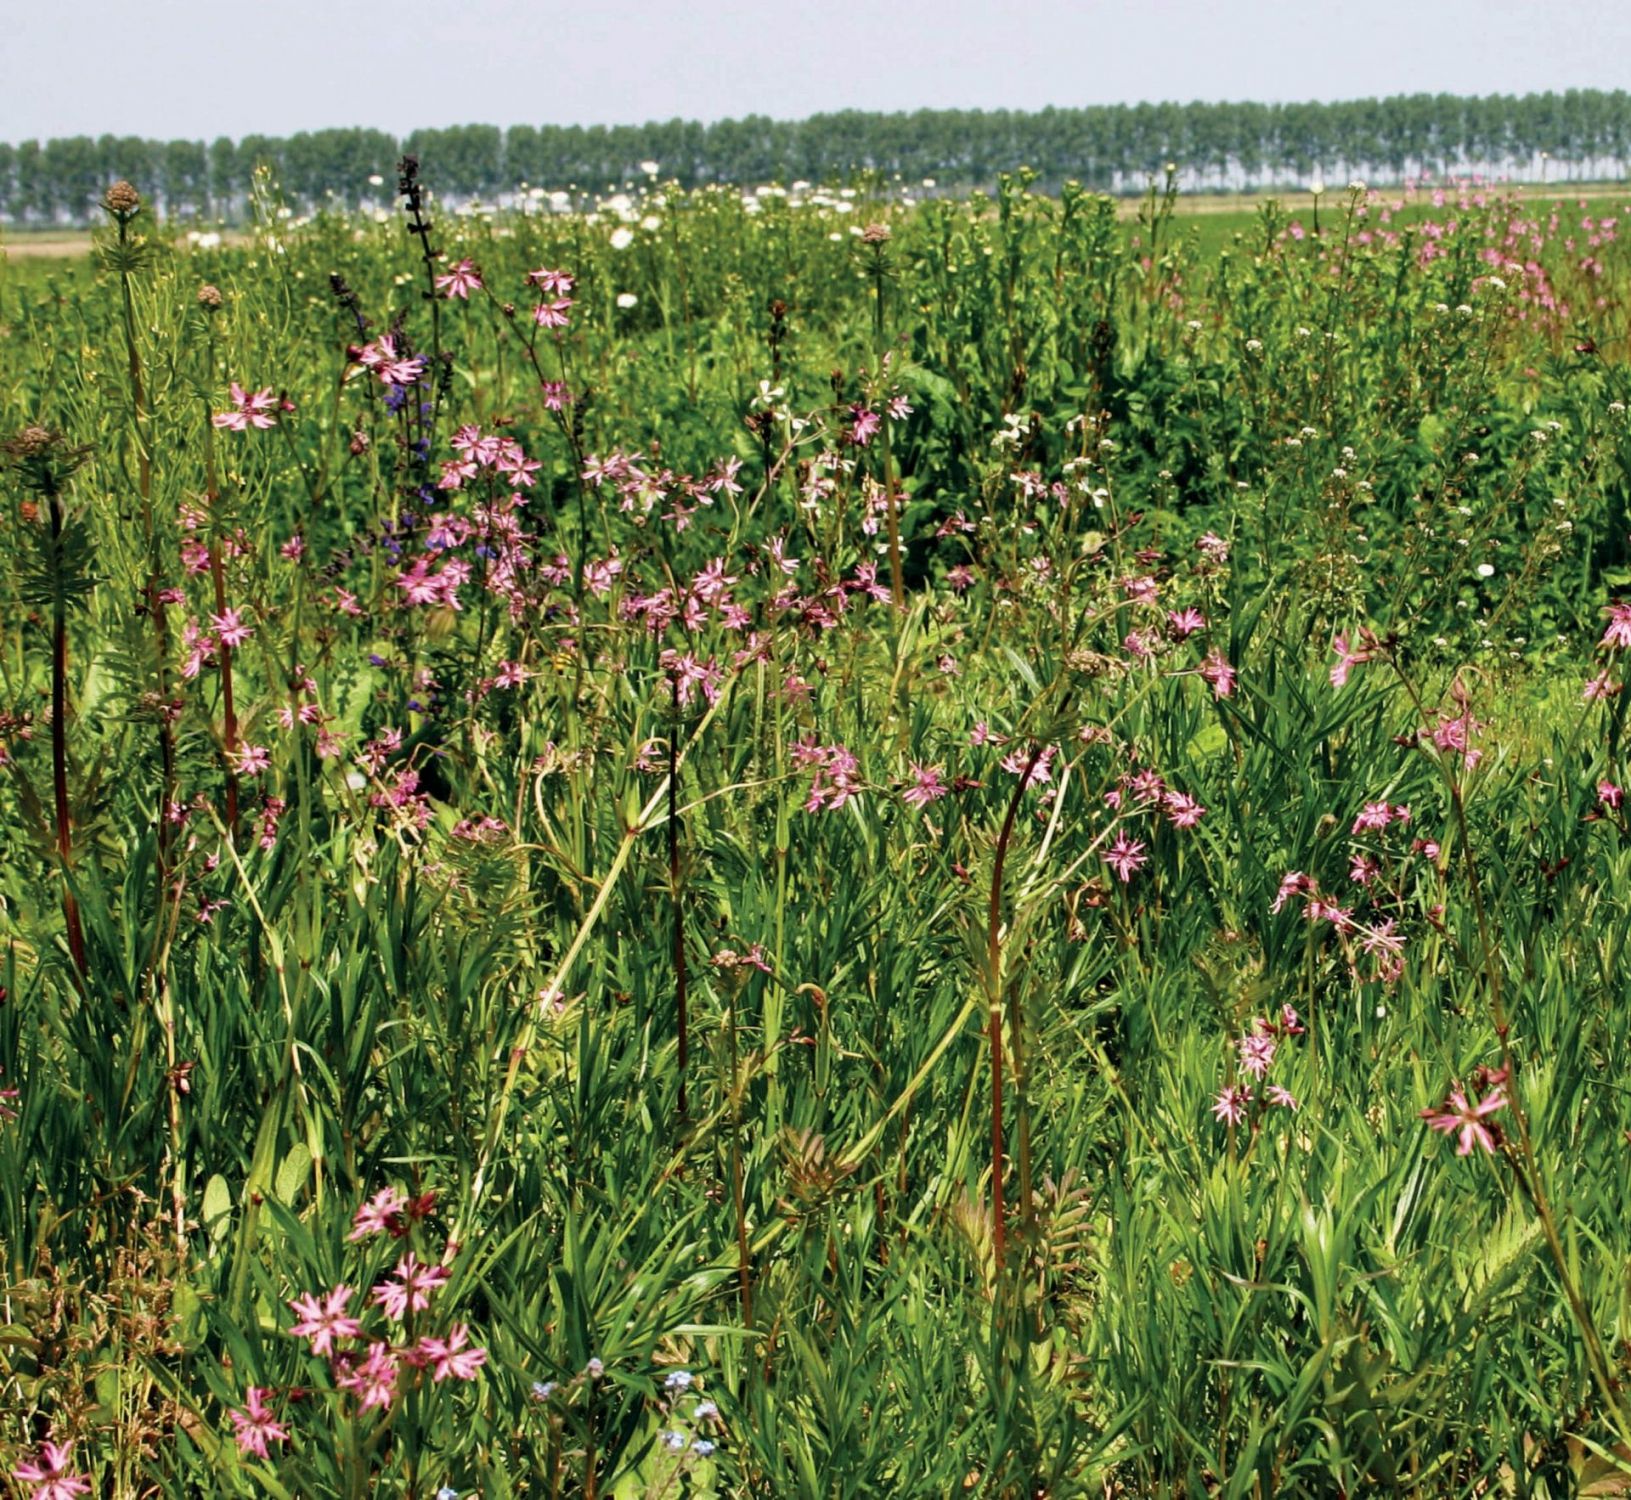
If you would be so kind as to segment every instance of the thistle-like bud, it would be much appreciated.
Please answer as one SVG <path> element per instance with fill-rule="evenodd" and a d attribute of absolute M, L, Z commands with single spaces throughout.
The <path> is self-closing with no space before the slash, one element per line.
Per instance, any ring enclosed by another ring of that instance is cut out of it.
<path fill-rule="evenodd" d="M 219 289 L 212 284 L 207 283 L 200 286 L 197 293 L 197 300 L 200 306 L 207 312 L 213 312 L 219 310 L 223 304 L 223 296 Z"/>
<path fill-rule="evenodd" d="M 48 429 L 38 425 L 32 425 L 21 430 L 7 445 L 7 452 L 18 459 L 36 458 L 49 452 L 59 438 Z"/>
<path fill-rule="evenodd" d="M 126 180 L 120 178 L 107 188 L 103 196 L 102 205 L 106 211 L 121 220 L 130 218 L 141 210 L 141 197 L 133 185 Z"/>
<path fill-rule="evenodd" d="M 43 497 L 53 497 L 61 493 L 70 477 L 85 461 L 91 450 L 87 447 L 75 446 L 63 435 L 40 425 L 29 425 L 0 446 L 5 465 L 15 471 L 26 489 Z"/>

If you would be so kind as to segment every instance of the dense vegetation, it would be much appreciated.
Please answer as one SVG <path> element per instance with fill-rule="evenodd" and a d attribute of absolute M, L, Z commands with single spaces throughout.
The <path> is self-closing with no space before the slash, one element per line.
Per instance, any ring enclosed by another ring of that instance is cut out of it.
<path fill-rule="evenodd" d="M 610 192 L 647 175 L 647 162 L 680 186 L 840 181 L 875 175 L 950 189 L 993 186 L 999 173 L 1028 168 L 1053 189 L 1072 179 L 1096 190 L 1138 193 L 1171 162 L 1181 163 L 1183 187 L 1254 188 L 1324 176 L 1335 184 L 1356 176 L 1389 183 L 1444 174 L 1622 176 L 1631 153 L 1631 95 L 1623 91 L 1572 90 L 1516 96 L 1418 95 L 1328 103 L 1168 103 L 1018 111 L 932 110 L 893 114 L 850 111 L 788 122 L 756 117 L 705 124 L 676 120 L 618 127 L 468 125 L 415 131 L 401 143 L 383 131 L 353 128 L 204 141 L 74 137 L 0 145 L 0 221 L 20 226 L 77 223 L 94 218 L 101 189 L 113 177 L 137 179 L 171 218 L 240 218 L 246 210 L 256 167 L 269 169 L 297 207 L 370 207 L 388 202 L 392 167 L 400 150 L 417 153 L 449 198 L 496 200 L 530 185 L 542 191 Z"/>
<path fill-rule="evenodd" d="M 1631 641 L 1628 265 L 1613 209 L 1459 194 L 1341 194 L 1316 231 L 1272 206 L 1205 252 L 1160 192 L 1127 224 L 1111 199 L 1004 178 L 995 197 L 917 205 L 660 190 L 617 216 L 443 220 L 407 161 L 398 220 L 263 217 L 248 245 L 200 250 L 154 238 L 137 191 L 115 184 L 94 260 L 0 266 L 0 828 L 0 1460 L 26 1495 L 516 1496 L 1562 1495 L 1619 1492 L 1631 1443 L 1626 1177 L 1631 906 L 1623 657 Z"/>

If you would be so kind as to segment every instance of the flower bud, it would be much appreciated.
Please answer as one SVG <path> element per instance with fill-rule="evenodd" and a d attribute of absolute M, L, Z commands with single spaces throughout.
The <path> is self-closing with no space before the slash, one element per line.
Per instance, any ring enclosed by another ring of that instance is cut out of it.
<path fill-rule="evenodd" d="M 119 179 L 107 188 L 102 200 L 103 206 L 108 212 L 119 218 L 127 218 L 137 213 L 141 207 L 141 199 L 137 190 L 127 180 Z"/>

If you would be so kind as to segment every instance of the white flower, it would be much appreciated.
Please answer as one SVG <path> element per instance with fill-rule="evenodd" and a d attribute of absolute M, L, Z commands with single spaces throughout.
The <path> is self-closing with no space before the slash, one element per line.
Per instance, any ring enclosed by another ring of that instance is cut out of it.
<path fill-rule="evenodd" d="M 370 174 L 367 180 L 370 186 L 377 187 L 382 186 L 384 181 L 383 177 L 379 174 Z"/>
<path fill-rule="evenodd" d="M 609 240 L 611 248 L 621 251 L 628 248 L 634 242 L 634 234 L 632 230 L 624 226 L 620 226 L 612 231 Z"/>
<path fill-rule="evenodd" d="M 627 310 L 634 307 L 638 301 L 637 295 L 631 292 L 624 292 L 617 295 L 615 300 L 618 308 Z"/>
<path fill-rule="evenodd" d="M 644 160 L 639 164 L 641 172 L 647 176 L 653 177 L 659 174 L 660 168 L 660 164 L 654 160 Z"/>
<path fill-rule="evenodd" d="M 1495 567 L 1488 563 L 1480 563 L 1475 570 L 1479 578 L 1488 579 L 1494 576 L 1496 571 Z"/>
<path fill-rule="evenodd" d="M 654 232 L 661 227 L 661 219 L 654 215 L 647 215 L 640 220 L 640 228 L 648 232 Z"/>

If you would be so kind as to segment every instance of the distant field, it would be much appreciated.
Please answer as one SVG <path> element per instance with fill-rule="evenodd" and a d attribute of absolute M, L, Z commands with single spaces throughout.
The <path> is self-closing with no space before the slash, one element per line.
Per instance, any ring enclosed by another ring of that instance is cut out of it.
<path fill-rule="evenodd" d="M 1207 220 L 1200 228 L 1203 249 L 1224 244 L 1233 232 L 1246 229 L 1256 221 L 1260 206 L 1273 199 L 1291 216 L 1312 219 L 1316 200 L 1307 190 L 1251 193 L 1193 193 L 1180 195 L 1176 218 Z M 1631 185 L 1604 182 L 1572 184 L 1525 184 L 1490 187 L 1490 193 L 1512 193 L 1528 203 L 1576 203 L 1583 200 L 1592 214 L 1631 209 Z M 92 243 L 90 231 L 74 228 L 0 230 L 0 254 L 15 260 L 66 260 L 89 253 Z M 1346 184 L 1333 184 L 1320 200 L 1320 215 L 1326 224 L 1337 221 L 1344 209 L 1347 197 Z M 1145 200 L 1131 196 L 1122 200 L 1121 217 L 1135 220 Z M 244 243 L 248 237 L 242 231 L 222 231 L 227 243 Z M 1419 197 L 1410 212 L 1420 215 L 1431 213 L 1430 202 Z M 178 226 L 176 235 L 186 232 Z M 1384 188 L 1384 192 L 1403 192 Z"/>

